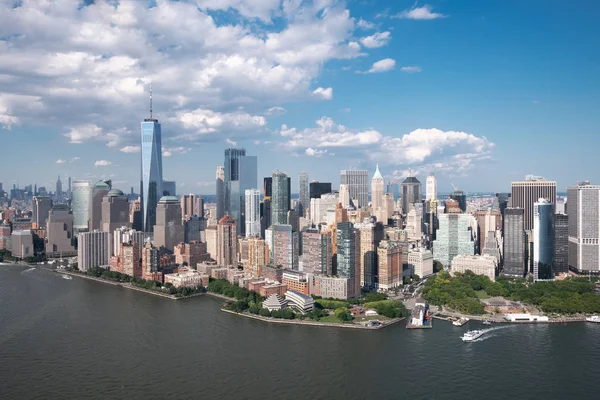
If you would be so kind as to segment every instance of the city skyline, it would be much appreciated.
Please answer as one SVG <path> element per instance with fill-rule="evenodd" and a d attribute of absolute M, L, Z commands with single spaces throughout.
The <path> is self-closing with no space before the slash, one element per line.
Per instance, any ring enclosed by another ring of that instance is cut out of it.
<path fill-rule="evenodd" d="M 340 169 L 367 169 L 372 176 L 378 163 L 385 180 L 402 179 L 411 167 L 422 183 L 430 172 L 438 177 L 440 191 L 451 191 L 451 182 L 466 191 L 502 191 L 513 181 L 543 168 L 545 177 L 558 182 L 559 191 L 580 180 L 600 181 L 600 174 L 594 166 L 593 146 L 582 146 L 598 129 L 598 81 L 583 78 L 597 73 L 598 55 L 586 50 L 598 37 L 593 18 L 600 7 L 589 3 L 589 14 L 560 4 L 512 3 L 501 5 L 473 3 L 468 7 L 436 1 L 416 5 L 408 1 L 368 6 L 353 1 L 283 6 L 276 1 L 250 7 L 243 0 L 228 8 L 198 3 L 158 1 L 149 9 L 141 2 L 126 2 L 116 5 L 65 2 L 46 6 L 33 2 L 4 2 L 2 15 L 12 15 L 0 24 L 0 72 L 4 86 L 0 92 L 0 123 L 4 137 L 16 148 L 26 146 L 32 161 L 9 176 L 0 175 L 7 187 L 15 181 L 54 188 L 57 174 L 80 180 L 114 178 L 115 188 L 139 190 L 139 121 L 146 117 L 151 84 L 154 89 L 154 111 L 163 128 L 164 178 L 178 180 L 178 192 L 214 194 L 214 170 L 225 147 L 242 147 L 259 158 L 258 177 L 270 176 L 277 168 L 294 178 L 292 192 L 297 193 L 298 174 L 305 169 L 311 180 L 331 182 L 337 189 Z M 32 28 L 29 10 L 38 8 L 46 14 L 46 23 Z M 72 27 L 59 30 L 61 15 L 69 15 Z M 577 156 L 584 177 L 566 161 Z M 17 152 L 6 153 L 6 162 L 20 162 Z M 190 74 L 191 84 L 173 78 Z M 44 177 L 37 177 L 40 165 L 44 165 Z M 90 35 L 70 35 L 86 29 Z M 544 163 L 548 155 L 558 162 Z M 95 41 L 98 35 L 105 35 L 107 40 Z"/>

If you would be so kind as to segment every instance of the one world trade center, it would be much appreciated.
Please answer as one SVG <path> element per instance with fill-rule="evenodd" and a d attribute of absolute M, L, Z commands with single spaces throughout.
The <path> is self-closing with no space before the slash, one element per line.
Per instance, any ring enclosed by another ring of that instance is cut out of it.
<path fill-rule="evenodd" d="M 143 228 L 143 232 L 152 232 L 156 221 L 156 208 L 162 194 L 162 156 L 161 133 L 161 126 L 157 119 L 152 119 L 152 97 L 150 97 L 150 118 L 145 119 L 141 124 L 141 181 L 140 185 L 141 197 L 141 209 Z"/>

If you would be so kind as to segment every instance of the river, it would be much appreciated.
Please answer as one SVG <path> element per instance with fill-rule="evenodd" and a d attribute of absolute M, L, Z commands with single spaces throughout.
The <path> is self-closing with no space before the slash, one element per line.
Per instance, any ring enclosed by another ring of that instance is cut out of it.
<path fill-rule="evenodd" d="M 366 331 L 317 327 L 271 324 L 220 312 L 221 300 L 206 296 L 176 301 L 79 278 L 63 279 L 60 274 L 44 270 L 2 265 L 0 269 L 0 399 L 422 399 L 591 399 L 600 397 L 597 375 L 600 368 L 600 324 L 506 325 L 494 327 L 476 343 L 464 343 L 458 338 L 465 330 L 483 327 L 472 321 L 460 329 L 445 321 L 435 321 L 432 330 L 407 330 L 402 323 L 377 331 Z"/>

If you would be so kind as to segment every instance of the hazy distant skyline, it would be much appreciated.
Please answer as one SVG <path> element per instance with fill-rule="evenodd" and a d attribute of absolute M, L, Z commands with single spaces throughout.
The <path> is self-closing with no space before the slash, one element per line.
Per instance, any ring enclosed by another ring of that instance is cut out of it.
<path fill-rule="evenodd" d="M 293 177 L 293 193 L 298 191 L 298 173 L 308 171 L 309 179 L 330 182 L 338 188 L 341 168 L 369 169 L 371 177 L 378 162 L 385 179 L 401 179 L 410 167 L 424 185 L 428 172 L 436 173 L 440 193 L 450 191 L 452 183 L 467 191 L 510 191 L 510 182 L 534 173 L 558 182 L 558 191 L 580 180 L 600 181 L 596 152 L 600 125 L 600 54 L 594 50 L 600 40 L 600 3 L 584 2 L 575 7 L 570 1 L 430 2 L 295 1 L 205 0 L 172 2 L 168 1 L 79 2 L 64 0 L 49 2 L 25 0 L 1 2 L 0 9 L 0 131 L 4 150 L 0 180 L 7 191 L 17 180 L 21 186 L 35 182 L 53 191 L 56 177 L 79 179 L 112 178 L 114 186 L 128 192 L 132 185 L 138 192 L 140 177 L 140 122 L 149 115 L 149 86 L 153 87 L 154 115 L 162 125 L 164 178 L 178 181 L 178 193 L 215 193 L 215 168 L 223 163 L 224 148 L 243 147 L 258 158 L 258 180 L 278 169 Z"/>

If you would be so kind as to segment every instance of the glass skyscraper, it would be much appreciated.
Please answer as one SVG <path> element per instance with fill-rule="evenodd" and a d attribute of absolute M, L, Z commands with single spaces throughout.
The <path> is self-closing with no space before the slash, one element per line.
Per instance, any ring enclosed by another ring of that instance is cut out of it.
<path fill-rule="evenodd" d="M 75 180 L 72 183 L 72 198 L 73 222 L 74 231 L 79 232 L 85 232 L 89 230 L 90 210 L 90 205 L 92 193 L 92 186 L 89 181 Z"/>
<path fill-rule="evenodd" d="M 144 120 L 141 124 L 141 182 L 140 186 L 141 196 L 141 208 L 143 228 L 144 232 L 151 232 L 156 222 L 156 209 L 158 202 L 162 196 L 162 184 L 163 180 L 162 161 L 161 126 L 156 119 L 149 118 Z"/>
<path fill-rule="evenodd" d="M 299 202 L 301 206 L 299 216 L 305 216 L 306 210 L 310 206 L 308 174 L 305 172 L 301 172 L 299 178 Z"/>
<path fill-rule="evenodd" d="M 245 190 L 249 189 L 253 189 L 257 187 L 257 156 L 247 156 L 244 148 L 239 149 L 230 148 L 225 150 L 224 170 L 225 176 L 225 210 L 227 214 L 234 218 L 236 222 L 237 234 L 242 236 L 245 232 Z"/>
<path fill-rule="evenodd" d="M 287 224 L 287 214 L 290 208 L 290 181 L 285 173 L 276 170 L 272 175 L 272 185 L 271 212 L 272 216 L 271 221 L 272 224 Z"/>
<path fill-rule="evenodd" d="M 533 231 L 534 237 L 534 280 L 554 280 L 553 266 L 554 262 L 555 242 L 554 211 L 554 204 L 546 199 L 539 199 L 534 205 L 534 227 Z"/>
<path fill-rule="evenodd" d="M 433 251 L 434 259 L 440 262 L 446 267 L 450 267 L 452 260 L 455 256 L 463 256 L 474 255 L 475 245 L 473 238 L 473 233 L 470 228 L 472 216 L 467 214 L 439 214 L 439 226 L 436 232 L 436 239 L 433 243 Z"/>

